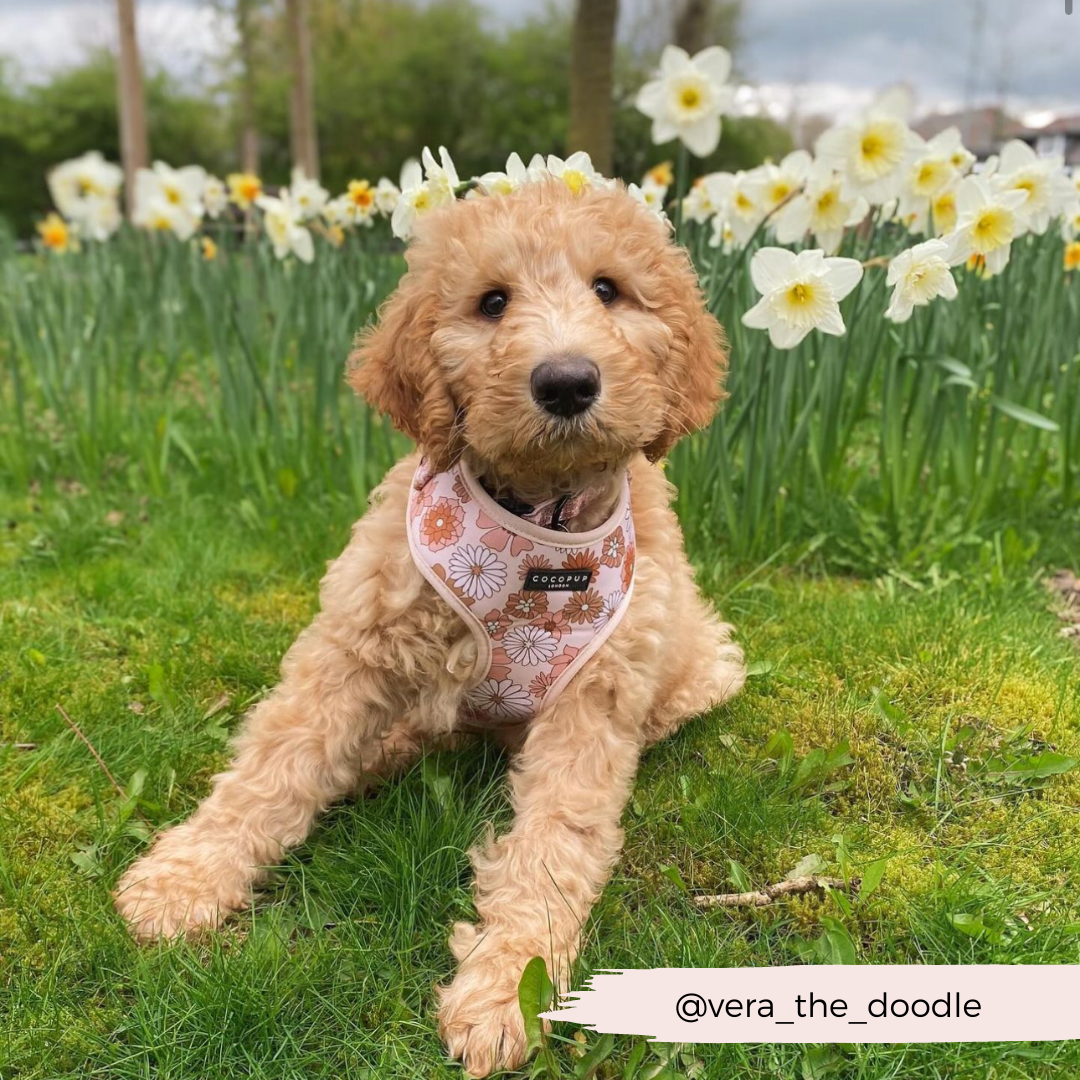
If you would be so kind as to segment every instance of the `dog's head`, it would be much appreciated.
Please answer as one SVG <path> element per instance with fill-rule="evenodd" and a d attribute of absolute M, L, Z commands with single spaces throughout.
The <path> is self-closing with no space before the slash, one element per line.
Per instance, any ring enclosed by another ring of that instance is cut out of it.
<path fill-rule="evenodd" d="M 407 254 L 408 271 L 381 311 L 378 324 L 361 334 L 350 371 L 351 384 L 420 446 L 436 469 L 446 468 L 466 449 L 501 475 L 534 489 L 559 477 L 624 462 L 638 449 L 654 460 L 664 455 L 679 437 L 708 423 L 718 403 L 726 358 L 721 328 L 705 308 L 690 260 L 660 219 L 620 188 L 575 192 L 555 181 L 527 184 L 512 194 L 465 199 L 427 216 Z"/>

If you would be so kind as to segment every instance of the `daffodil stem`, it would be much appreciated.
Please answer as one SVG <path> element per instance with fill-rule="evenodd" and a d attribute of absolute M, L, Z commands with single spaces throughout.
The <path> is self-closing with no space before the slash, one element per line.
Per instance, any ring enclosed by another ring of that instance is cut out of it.
<path fill-rule="evenodd" d="M 680 142 L 676 168 L 675 186 L 676 192 L 675 219 L 675 234 L 678 241 L 682 241 L 683 223 L 683 207 L 688 188 L 689 156 L 686 146 Z"/>

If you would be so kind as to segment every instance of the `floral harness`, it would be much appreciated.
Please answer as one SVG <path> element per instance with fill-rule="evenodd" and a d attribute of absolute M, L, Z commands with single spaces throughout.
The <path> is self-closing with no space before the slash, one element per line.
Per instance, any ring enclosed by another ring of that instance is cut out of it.
<path fill-rule="evenodd" d="M 525 721 L 551 703 L 614 629 L 626 611 L 634 581 L 635 541 L 627 475 L 616 510 L 602 526 L 587 533 L 573 534 L 542 527 L 515 515 L 493 500 L 462 461 L 434 476 L 420 463 L 409 501 L 407 518 L 409 547 L 420 572 L 462 617 L 478 641 L 479 654 L 466 704 L 474 718 L 484 721 Z"/>

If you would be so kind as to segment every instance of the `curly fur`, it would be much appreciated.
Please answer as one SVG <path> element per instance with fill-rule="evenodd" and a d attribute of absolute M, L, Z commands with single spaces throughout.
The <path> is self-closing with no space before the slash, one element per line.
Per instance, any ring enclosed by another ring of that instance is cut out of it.
<path fill-rule="evenodd" d="M 439 990 L 439 1027 L 450 1051 L 477 1077 L 522 1062 L 525 1044 L 516 991 L 522 968 L 533 955 L 544 955 L 555 981 L 565 988 L 589 911 L 612 870 L 623 842 L 620 821 L 642 750 L 698 712 L 732 697 L 745 681 L 742 655 L 726 626 L 697 593 L 671 505 L 673 492 L 656 463 L 681 436 L 708 423 L 719 400 L 726 358 L 721 329 L 705 309 L 691 264 L 660 221 L 619 189 L 576 194 L 553 182 L 527 186 L 512 195 L 464 200 L 430 215 L 408 254 L 408 272 L 371 329 L 361 335 L 349 369 L 352 385 L 407 433 L 438 469 L 464 454 L 488 484 L 535 500 L 609 481 L 613 501 L 620 467 L 630 467 L 638 551 L 634 594 L 620 626 L 559 697 L 524 729 L 502 728 L 493 733 L 516 750 L 509 781 L 516 820 L 508 833 L 474 850 L 477 922 L 455 925 L 449 944 L 459 966 L 454 980 Z M 304 839 L 326 805 L 413 762 L 426 746 L 468 730 L 460 707 L 477 654 L 469 630 L 416 570 L 405 537 L 406 504 L 417 454 L 391 468 L 321 585 L 321 612 L 285 655 L 280 686 L 246 718 L 231 765 L 190 820 L 168 830 L 123 877 L 116 890 L 116 904 L 140 940 L 195 933 L 247 905 L 264 869 Z M 537 407 L 530 395 L 529 374 L 544 359 L 568 354 L 589 356 L 601 371 L 601 397 L 586 414 L 559 422 Z M 502 320 L 487 320 L 477 310 L 480 296 L 498 286 L 511 298 Z M 605 307 L 590 288 L 597 276 L 615 280 L 620 295 Z M 611 503 L 572 525 L 582 531 L 605 519 Z"/>

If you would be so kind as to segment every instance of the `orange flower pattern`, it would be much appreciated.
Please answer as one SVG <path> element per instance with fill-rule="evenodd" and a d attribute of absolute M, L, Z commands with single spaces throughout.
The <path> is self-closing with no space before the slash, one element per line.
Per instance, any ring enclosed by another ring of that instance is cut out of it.
<path fill-rule="evenodd" d="M 473 716 L 484 721 L 518 721 L 532 717 L 568 682 L 625 613 L 633 579 L 635 552 L 628 479 L 619 509 L 605 527 L 580 540 L 573 534 L 544 530 L 517 520 L 496 504 L 457 466 L 432 477 L 421 463 L 409 504 L 407 518 L 412 555 L 429 581 L 487 643 L 488 667 L 482 679 L 469 693 L 466 704 Z M 562 581 L 570 570 L 579 588 L 524 589 L 530 574 L 547 572 Z M 580 587 L 582 571 L 587 575 L 587 585 Z"/>

